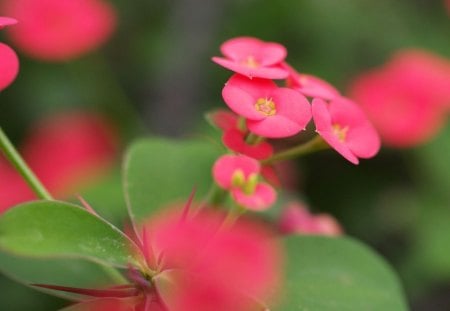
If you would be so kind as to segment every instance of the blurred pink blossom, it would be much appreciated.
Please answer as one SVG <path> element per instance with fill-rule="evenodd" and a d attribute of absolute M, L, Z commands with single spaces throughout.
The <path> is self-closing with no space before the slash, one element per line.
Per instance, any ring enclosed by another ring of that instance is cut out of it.
<path fill-rule="evenodd" d="M 335 218 L 327 214 L 321 214 L 313 215 L 303 204 L 296 202 L 292 202 L 285 206 L 282 212 L 279 222 L 279 228 L 282 233 L 289 234 L 310 234 L 334 236 L 342 235 L 343 232 L 342 228 Z"/>
<path fill-rule="evenodd" d="M 63 197 L 71 193 L 81 185 L 99 176 L 112 165 L 117 151 L 118 139 L 112 126 L 101 116 L 79 112 L 59 115 L 49 117 L 36 124 L 30 131 L 20 149 L 25 160 L 48 189 L 57 197 Z M 0 212 L 16 204 L 36 198 L 17 172 L 7 164 L 4 159 L 0 157 L 0 186 L 2 190 L 0 194 Z"/>
<path fill-rule="evenodd" d="M 350 88 L 351 97 L 361 105 L 379 132 L 384 143 L 389 146 L 401 148 L 410 147 L 426 142 L 436 134 L 445 122 L 450 104 L 450 61 L 426 51 L 414 50 L 405 50 L 397 53 L 382 67 L 363 74 L 355 79 Z"/>
<path fill-rule="evenodd" d="M 354 164 L 359 164 L 358 158 L 370 158 L 376 155 L 380 148 L 380 140 L 376 131 L 368 120 L 361 108 L 352 101 L 342 97 L 339 97 L 328 103 L 321 99 L 314 99 L 312 105 L 312 112 L 316 130 L 319 134 L 328 144 L 345 158 Z"/>
<path fill-rule="evenodd" d="M 279 65 L 285 59 L 287 52 L 285 47 L 277 43 L 262 41 L 256 38 L 248 37 L 239 37 L 228 40 L 221 45 L 221 51 L 225 58 L 221 57 L 213 57 L 212 60 L 216 63 L 226 68 L 249 78 L 283 79 L 288 76 L 288 72 Z"/>
<path fill-rule="evenodd" d="M 21 22 L 9 32 L 11 40 L 15 46 L 28 55 L 37 59 L 48 61 L 65 61 L 73 59 L 98 48 L 110 38 L 116 27 L 116 14 L 112 5 L 104 0 L 2 0 L 2 11 Z"/>
<path fill-rule="evenodd" d="M 252 310 L 256 306 L 262 310 L 261 302 L 268 302 L 280 282 L 281 260 L 279 247 L 275 241 L 273 234 L 261 225 L 241 219 L 230 225 L 224 225 L 225 214 L 204 211 L 186 219 L 180 219 L 180 213 L 164 215 L 144 224 L 146 237 L 142 240 L 152 244 L 145 249 L 151 249 L 161 257 L 161 266 L 157 268 L 161 273 L 153 277 L 156 288 L 162 300 L 170 311 L 183 311 L 187 310 L 206 311 L 237 311 Z"/>

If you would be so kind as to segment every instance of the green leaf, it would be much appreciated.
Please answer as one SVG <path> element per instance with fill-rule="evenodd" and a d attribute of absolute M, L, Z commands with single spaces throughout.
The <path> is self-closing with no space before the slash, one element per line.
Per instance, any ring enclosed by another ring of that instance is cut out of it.
<path fill-rule="evenodd" d="M 56 257 L 83 258 L 98 262 L 120 267 L 124 267 L 133 260 L 131 256 L 133 244 L 124 234 L 110 224 L 75 205 L 54 201 L 39 201 L 20 205 L 9 210 L 0 217 L 0 249 L 11 254 L 22 256 L 54 258 Z"/>
<path fill-rule="evenodd" d="M 291 311 L 302 310 L 326 311 L 330 310 L 355 311 L 385 310 L 396 311 L 407 310 L 402 289 L 396 276 L 388 265 L 376 254 L 367 247 L 351 239 L 345 238 L 333 238 L 309 236 L 294 236 L 286 239 L 287 253 L 286 285 L 283 294 L 281 307 L 274 308 L 274 310 Z"/>
<path fill-rule="evenodd" d="M 131 219 L 140 220 L 154 213 L 170 203 L 186 202 L 191 192 L 196 189 L 197 197 L 205 196 L 212 183 L 211 168 L 215 160 L 223 151 L 207 141 L 195 140 L 180 141 L 158 138 L 140 140 L 133 144 L 127 152 L 124 168 L 124 185 Z"/>
<path fill-rule="evenodd" d="M 82 259 L 62 258 L 32 258 L 12 255 L 0 251 L 0 272 L 15 281 L 27 285 L 37 283 L 86 288 L 95 288 L 106 285 L 111 286 L 118 283 L 115 279 L 111 277 L 107 270 L 99 264 Z M 32 287 L 33 289 L 67 299 L 79 298 L 79 296 L 69 293 L 53 291 L 40 288 Z"/>

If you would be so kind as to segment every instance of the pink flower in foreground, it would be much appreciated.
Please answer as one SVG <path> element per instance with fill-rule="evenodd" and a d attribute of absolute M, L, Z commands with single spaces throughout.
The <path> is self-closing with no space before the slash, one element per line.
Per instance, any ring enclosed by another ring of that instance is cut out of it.
<path fill-rule="evenodd" d="M 99 47 L 110 38 L 116 26 L 116 15 L 112 5 L 103 0 L 3 0 L 2 7 L 4 12 L 21 21 L 17 26 L 10 30 L 10 38 L 17 47 L 30 56 L 41 60 L 52 61 L 64 61 L 74 59 Z"/>
<path fill-rule="evenodd" d="M 355 79 L 350 88 L 351 97 L 360 104 L 379 132 L 384 143 L 393 147 L 411 147 L 425 142 L 437 133 L 444 123 L 450 106 L 450 61 L 425 51 L 411 50 L 399 52 L 383 67 L 364 74 Z"/>
<path fill-rule="evenodd" d="M 224 155 L 217 160 L 213 167 L 213 176 L 215 181 L 221 188 L 229 190 L 233 198 L 239 205 L 252 210 L 264 210 L 271 206 L 276 201 L 276 193 L 271 186 L 258 180 L 261 168 L 259 162 L 252 158 L 242 155 Z"/>
<path fill-rule="evenodd" d="M 289 76 L 286 80 L 287 87 L 294 89 L 306 96 L 316 98 L 321 98 L 325 100 L 331 100 L 339 96 L 340 96 L 339 92 L 329 83 L 317 77 L 310 75 L 306 74 L 302 74 L 298 72 L 288 64 L 284 62 L 283 67 L 289 72 Z"/>
<path fill-rule="evenodd" d="M 347 99 L 341 97 L 331 101 L 328 105 L 323 99 L 314 99 L 312 105 L 312 112 L 316 130 L 319 134 L 326 142 L 346 159 L 355 164 L 359 163 L 358 158 L 369 158 L 375 156 L 378 152 L 380 148 L 380 140 L 376 131 L 366 117 L 363 111 L 353 102 Z"/>
<path fill-rule="evenodd" d="M 145 224 L 146 237 L 143 241 L 151 241 L 151 247 L 147 247 L 162 256 L 161 265 L 158 269 L 163 271 L 154 277 L 154 283 L 162 300 L 170 311 L 184 311 L 188 310 L 203 311 L 234 311 L 257 310 L 262 309 L 261 302 L 268 302 L 279 282 L 279 274 L 281 267 L 279 249 L 271 233 L 258 224 L 240 219 L 231 226 L 224 226 L 225 215 L 220 213 L 202 212 L 192 217 L 180 221 L 180 213 L 161 217 Z"/>
<path fill-rule="evenodd" d="M 277 43 L 262 41 L 256 38 L 248 37 L 238 37 L 227 41 L 221 45 L 221 51 L 225 58 L 219 57 L 213 57 L 212 60 L 216 63 L 228 69 L 251 78 L 282 79 L 288 77 L 288 72 L 279 65 L 285 58 L 287 54 L 285 47 Z"/>
<path fill-rule="evenodd" d="M 222 91 L 223 98 L 225 102 L 235 113 L 246 118 L 246 125 L 251 132 L 264 137 L 273 138 L 282 138 L 292 136 L 304 129 L 311 118 L 311 108 L 309 103 L 305 97 L 299 93 L 289 88 L 279 88 L 273 81 L 264 79 L 249 79 L 241 75 L 236 74 L 229 79 Z"/>
<path fill-rule="evenodd" d="M 19 69 L 19 61 L 17 56 L 15 52 L 8 46 L 0 42 L 0 91 L 4 89 L 10 85 L 14 81 L 17 76 Z M 0 17 L 0 30 L 8 26 L 14 25 L 18 22 L 15 19 L 7 17 Z"/>
<path fill-rule="evenodd" d="M 23 157 L 50 192 L 59 197 L 64 197 L 85 183 L 90 182 L 97 177 L 102 175 L 113 163 L 117 148 L 117 138 L 114 130 L 110 124 L 100 116 L 83 113 L 65 114 L 53 116 L 43 120 L 32 128 L 20 149 Z M 16 204 L 35 198 L 29 188 L 15 170 L 7 164 L 4 159 L 0 157 L 0 208 L 0 212 Z"/>
<path fill-rule="evenodd" d="M 334 236 L 342 235 L 343 231 L 337 220 L 330 215 L 326 214 L 321 214 L 313 215 L 306 207 L 299 203 L 295 202 L 289 204 L 283 209 L 279 223 L 280 231 L 286 234 L 312 234 Z"/>

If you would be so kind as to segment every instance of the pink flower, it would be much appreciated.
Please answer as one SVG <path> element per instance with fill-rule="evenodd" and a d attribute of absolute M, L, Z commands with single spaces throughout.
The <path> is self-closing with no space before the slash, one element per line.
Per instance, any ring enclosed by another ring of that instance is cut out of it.
<path fill-rule="evenodd" d="M 58 197 L 64 197 L 78 189 L 87 182 L 91 182 L 103 174 L 113 164 L 117 148 L 117 138 L 114 130 L 110 124 L 100 116 L 83 113 L 54 115 L 35 125 L 31 130 L 20 149 L 23 157 L 50 192 Z M 14 205 L 34 198 L 33 193 L 14 169 L 8 165 L 4 159 L 0 158 L 0 208 L 0 212 Z"/>
<path fill-rule="evenodd" d="M 321 98 L 325 100 L 331 100 L 339 96 L 340 96 L 339 92 L 329 83 L 319 78 L 312 75 L 298 73 L 295 69 L 285 62 L 284 62 L 282 67 L 289 71 L 289 75 L 286 81 L 287 87 L 297 90 L 305 96 L 316 98 Z"/>
<path fill-rule="evenodd" d="M 398 53 L 384 66 L 359 76 L 350 87 L 351 97 L 361 105 L 379 132 L 385 144 L 394 147 L 411 147 L 426 142 L 437 133 L 444 123 L 450 103 L 450 61 L 425 51 L 411 50 L 405 50 Z"/>
<path fill-rule="evenodd" d="M 359 163 L 358 158 L 369 158 L 375 156 L 380 148 L 380 140 L 376 131 L 367 119 L 363 111 L 354 103 L 347 99 L 341 97 L 335 99 L 328 104 L 322 99 L 313 99 L 312 110 L 313 118 L 316 126 L 316 130 L 319 134 L 326 142 L 346 159 L 355 164 Z"/>
<path fill-rule="evenodd" d="M 1 71 L 0 78 L 0 91 L 4 89 L 10 85 L 14 81 L 17 76 L 19 69 L 19 61 L 17 56 L 15 52 L 8 46 L 0 42 L 0 73 Z"/>
<path fill-rule="evenodd" d="M 264 210 L 271 206 L 276 201 L 276 193 L 271 186 L 258 180 L 261 168 L 258 161 L 244 155 L 224 155 L 217 160 L 213 167 L 213 176 L 215 181 L 221 188 L 229 190 L 234 200 L 240 205 L 252 210 Z"/>
<path fill-rule="evenodd" d="M 216 127 L 220 128 L 223 132 L 222 141 L 225 146 L 234 152 L 246 155 L 255 159 L 262 160 L 270 157 L 273 153 L 273 148 L 271 144 L 265 141 L 262 141 L 251 144 L 246 141 L 246 137 L 248 133 L 247 129 L 242 129 L 239 124 L 239 117 L 232 112 L 225 110 L 219 109 L 208 114 L 209 121 Z"/>
<path fill-rule="evenodd" d="M 4 89 L 10 85 L 14 81 L 17 76 L 19 69 L 19 61 L 17 56 L 15 52 L 8 46 L 0 42 L 0 91 Z M 0 30 L 7 26 L 14 25 L 18 22 L 15 19 L 7 17 L 0 17 Z"/>
<path fill-rule="evenodd" d="M 273 153 L 273 147 L 267 142 L 263 141 L 257 143 L 253 145 L 246 142 L 245 139 L 246 133 L 237 129 L 233 129 L 226 131 L 223 135 L 222 140 L 225 146 L 231 150 L 238 153 L 243 154 L 252 158 L 259 160 L 268 159 Z"/>
<path fill-rule="evenodd" d="M 4 0 L 2 6 L 4 12 L 21 21 L 17 26 L 10 30 L 10 36 L 15 45 L 31 57 L 47 61 L 66 61 L 76 58 L 97 48 L 107 41 L 112 34 L 116 26 L 116 15 L 114 9 L 109 3 L 102 0 Z"/>
<path fill-rule="evenodd" d="M 280 138 L 292 136 L 304 129 L 311 118 L 311 111 L 310 104 L 304 96 L 294 90 L 287 88 L 279 88 L 273 81 L 264 79 L 249 79 L 241 75 L 233 75 L 226 84 L 222 92 L 223 98 L 226 103 L 235 113 L 246 118 L 246 123 L 248 128 L 251 132 L 264 137 L 273 138 Z"/>
<path fill-rule="evenodd" d="M 219 57 L 213 57 L 212 60 L 216 63 L 228 69 L 251 78 L 256 77 L 270 79 L 283 79 L 288 76 L 288 72 L 279 65 L 285 58 L 287 54 L 285 47 L 277 43 L 262 41 L 256 38 L 248 37 L 239 37 L 231 39 L 222 44 L 221 51 L 225 58 Z"/>
<path fill-rule="evenodd" d="M 303 204 L 295 202 L 290 203 L 283 209 L 279 223 L 280 231 L 286 234 L 290 234 L 294 233 L 299 234 L 312 234 L 332 236 L 337 236 L 342 235 L 343 231 L 336 219 L 327 214 L 321 214 L 313 215 Z"/>
<path fill-rule="evenodd" d="M 180 221 L 180 214 L 165 215 L 144 224 L 146 237 L 142 239 L 152 244 L 145 249 L 152 249 L 161 259 L 161 265 L 156 269 L 161 272 L 152 279 L 160 296 L 169 311 L 183 311 L 187 310 L 204 311 L 238 311 L 251 310 L 261 302 L 265 302 L 273 296 L 273 291 L 279 283 L 279 275 L 281 264 L 278 246 L 273 239 L 273 235 L 260 225 L 239 219 L 231 226 L 224 226 L 225 215 L 218 213 L 203 212 Z M 260 304 L 258 309 L 263 309 Z"/>

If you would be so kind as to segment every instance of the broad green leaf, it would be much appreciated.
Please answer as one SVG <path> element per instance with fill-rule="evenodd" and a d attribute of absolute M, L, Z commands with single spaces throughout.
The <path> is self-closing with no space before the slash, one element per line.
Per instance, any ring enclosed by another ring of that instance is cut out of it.
<path fill-rule="evenodd" d="M 26 310 L 41 311 L 58 310 L 62 307 L 68 305 L 67 301 L 55 298 L 24 286 L 0 275 L 0 298 L 2 310 L 13 311 L 22 311 Z"/>
<path fill-rule="evenodd" d="M 87 288 L 94 288 L 100 286 L 113 286 L 118 281 L 111 277 L 106 268 L 99 264 L 82 259 L 64 258 L 32 258 L 20 256 L 16 256 L 0 251 L 0 272 L 15 281 L 29 286 L 36 283 L 58 285 Z M 78 298 L 80 297 L 70 293 L 59 292 L 33 287 L 33 289 L 61 297 L 70 299 L 74 297 Z"/>
<path fill-rule="evenodd" d="M 124 185 L 130 211 L 130 215 L 132 219 L 140 220 L 159 210 L 166 205 L 175 202 L 186 202 L 190 193 L 195 189 L 198 198 L 205 195 L 212 183 L 211 168 L 215 160 L 220 154 L 221 150 L 208 141 L 192 140 L 180 141 L 158 138 L 140 140 L 133 144 L 128 151 L 124 166 Z"/>
<path fill-rule="evenodd" d="M 274 309 L 284 311 L 305 311 L 309 310 L 320 311 L 333 311 L 337 310 L 344 311 L 374 311 L 383 310 L 398 311 L 407 310 L 401 287 L 397 278 L 390 267 L 376 254 L 367 247 L 351 239 L 345 238 L 334 238 L 307 236 L 294 236 L 286 239 L 287 254 L 286 283 L 283 291 L 282 304 Z"/>
<path fill-rule="evenodd" d="M 21 256 L 41 257 L 52 258 L 59 257 L 84 258 L 94 261 L 111 265 L 124 267 L 133 260 L 131 256 L 133 245 L 127 237 L 115 227 L 75 205 L 54 201 L 39 201 L 19 205 L 5 212 L 0 218 L 0 249 L 8 253 Z"/>

